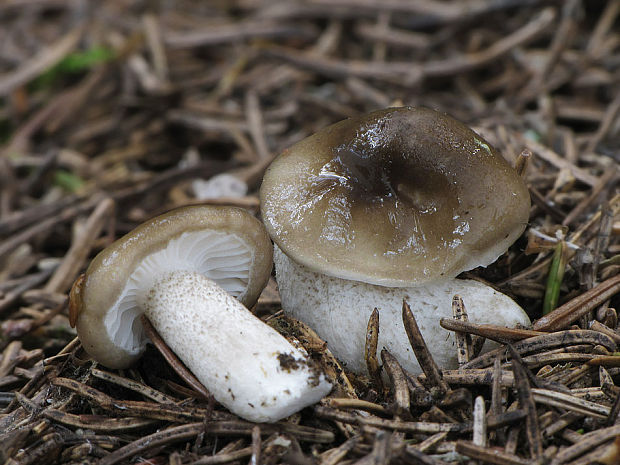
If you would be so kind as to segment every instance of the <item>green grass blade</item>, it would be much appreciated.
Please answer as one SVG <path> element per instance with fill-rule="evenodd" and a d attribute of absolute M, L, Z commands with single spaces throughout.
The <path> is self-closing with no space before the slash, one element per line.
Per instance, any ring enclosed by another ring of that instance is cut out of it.
<path fill-rule="evenodd" d="M 543 306 L 543 315 L 547 314 L 556 308 L 560 294 L 560 290 L 566 266 L 566 244 L 564 241 L 560 241 L 557 245 L 554 252 L 553 258 L 551 263 L 547 280 Z"/>

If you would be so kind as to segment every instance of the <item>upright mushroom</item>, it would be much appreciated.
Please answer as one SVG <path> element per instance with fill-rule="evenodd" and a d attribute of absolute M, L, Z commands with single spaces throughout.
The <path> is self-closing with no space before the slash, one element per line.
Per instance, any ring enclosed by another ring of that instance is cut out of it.
<path fill-rule="evenodd" d="M 177 209 L 146 222 L 108 247 L 95 257 L 82 278 L 76 282 L 72 291 L 71 317 L 77 324 L 78 335 L 86 351 L 96 360 L 109 368 L 123 368 L 132 364 L 143 353 L 146 342 L 138 316 L 144 312 L 169 346 L 221 404 L 240 416 L 253 421 L 275 421 L 291 414 L 316 401 L 329 392 L 331 386 L 303 350 L 295 347 L 274 330 L 259 320 L 243 306 L 253 306 L 269 277 L 272 265 L 271 243 L 261 223 L 244 210 L 230 207 L 196 206 Z"/>
<path fill-rule="evenodd" d="M 263 219 L 270 235 L 276 244 L 275 265 L 284 310 L 311 326 L 326 340 L 333 353 L 356 371 L 363 371 L 363 349 L 366 321 L 373 308 L 379 308 L 382 335 L 378 345 L 391 348 L 409 370 L 419 370 L 399 320 L 403 297 L 409 299 L 422 333 L 434 348 L 439 363 L 448 368 L 456 358 L 449 336 L 439 326 L 439 318 L 450 314 L 452 294 L 459 293 L 467 305 L 471 321 L 511 325 L 530 325 L 527 315 L 509 298 L 477 283 L 453 279 L 459 272 L 492 263 L 522 234 L 528 221 L 530 201 L 526 185 L 508 163 L 485 141 L 465 125 L 446 115 L 429 109 L 404 107 L 382 110 L 336 123 L 299 142 L 276 158 L 265 174 L 260 194 Z"/>

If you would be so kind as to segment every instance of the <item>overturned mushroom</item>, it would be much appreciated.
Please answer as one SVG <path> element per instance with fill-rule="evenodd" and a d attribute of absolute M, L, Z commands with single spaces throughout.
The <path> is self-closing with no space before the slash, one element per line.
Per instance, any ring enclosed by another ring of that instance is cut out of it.
<path fill-rule="evenodd" d="M 72 291 L 71 314 L 84 348 L 94 359 L 111 368 L 123 368 L 133 363 L 143 352 L 146 341 L 138 316 L 144 313 L 169 346 L 219 402 L 240 416 L 253 421 L 274 421 L 289 415 L 318 400 L 330 390 L 329 384 L 303 351 L 290 344 L 286 339 L 249 312 L 243 305 L 253 306 L 269 276 L 272 264 L 271 244 L 260 222 L 242 209 L 228 207 L 196 206 L 177 209 L 146 222 L 98 254 Z"/>
<path fill-rule="evenodd" d="M 419 370 L 399 321 L 403 297 L 409 299 L 423 334 L 436 349 L 437 361 L 446 368 L 452 364 L 450 335 L 439 327 L 439 318 L 449 315 L 452 295 L 458 292 L 468 306 L 470 321 L 507 325 L 530 325 L 526 314 L 509 298 L 471 281 L 452 281 L 460 272 L 491 263 L 519 237 L 527 224 L 530 203 L 526 185 L 508 163 L 483 139 L 463 124 L 444 114 L 422 108 L 391 108 L 336 123 L 303 140 L 281 154 L 266 172 L 260 194 L 263 219 L 270 235 L 276 244 L 276 271 L 284 309 L 311 326 L 326 340 L 333 353 L 356 371 L 361 371 L 365 323 L 373 308 L 379 308 L 382 330 L 379 345 L 391 348 L 409 370 Z M 386 331 L 386 324 L 399 325 L 400 330 Z M 353 319 L 364 324 L 348 326 Z"/>

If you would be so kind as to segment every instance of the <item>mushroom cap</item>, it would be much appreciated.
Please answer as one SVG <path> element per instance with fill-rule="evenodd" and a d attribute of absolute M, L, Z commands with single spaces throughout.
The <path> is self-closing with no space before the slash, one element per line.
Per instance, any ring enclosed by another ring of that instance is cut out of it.
<path fill-rule="evenodd" d="M 261 208 L 263 220 L 272 239 L 290 258 L 314 271 L 341 278 L 388 286 L 413 286 L 456 275 L 465 270 L 490 264 L 521 235 L 528 221 L 530 202 L 526 184 L 495 149 L 469 128 L 448 115 L 424 108 L 403 107 L 386 109 L 338 122 L 297 143 L 277 157 L 266 172 L 260 192 Z"/>
<path fill-rule="evenodd" d="M 96 360 L 110 368 L 123 368 L 133 363 L 143 352 L 146 341 L 138 318 L 142 311 L 142 305 L 151 287 L 159 277 L 174 271 L 197 272 L 212 280 L 249 308 L 254 304 L 269 278 L 272 267 L 272 245 L 263 225 L 245 210 L 233 207 L 200 205 L 176 209 L 147 221 L 100 252 L 92 261 L 81 280 L 77 281 L 72 292 L 72 317 L 77 316 L 76 327 L 83 347 Z"/>

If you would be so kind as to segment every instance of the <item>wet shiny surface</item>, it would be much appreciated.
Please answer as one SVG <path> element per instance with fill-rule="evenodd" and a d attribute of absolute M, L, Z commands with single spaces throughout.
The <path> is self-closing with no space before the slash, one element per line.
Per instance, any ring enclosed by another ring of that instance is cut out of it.
<path fill-rule="evenodd" d="M 345 278 L 386 285 L 409 285 L 455 275 L 464 270 L 493 261 L 523 231 L 529 208 L 529 198 L 524 184 L 508 164 L 478 136 L 462 124 L 442 114 L 427 109 L 388 109 L 335 124 L 300 142 L 276 159 L 266 174 L 261 192 L 261 206 L 264 220 L 273 239 L 292 258 L 317 271 Z"/>

